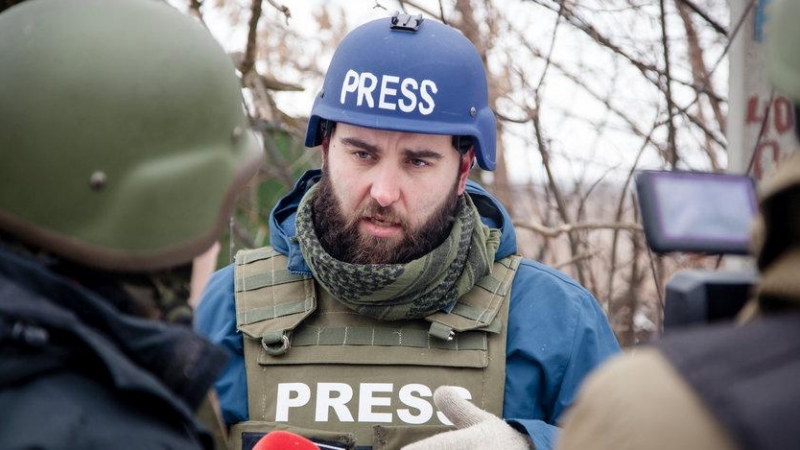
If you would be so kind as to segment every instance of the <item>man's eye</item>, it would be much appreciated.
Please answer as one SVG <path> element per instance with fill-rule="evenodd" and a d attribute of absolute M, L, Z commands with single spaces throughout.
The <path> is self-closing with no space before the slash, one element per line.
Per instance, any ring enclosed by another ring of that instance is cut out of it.
<path fill-rule="evenodd" d="M 409 161 L 412 166 L 417 167 L 425 167 L 429 165 L 428 161 L 420 159 L 412 159 Z"/>
<path fill-rule="evenodd" d="M 363 151 L 354 151 L 353 154 L 356 158 L 361 159 L 367 159 L 371 158 L 371 154 L 367 152 Z"/>

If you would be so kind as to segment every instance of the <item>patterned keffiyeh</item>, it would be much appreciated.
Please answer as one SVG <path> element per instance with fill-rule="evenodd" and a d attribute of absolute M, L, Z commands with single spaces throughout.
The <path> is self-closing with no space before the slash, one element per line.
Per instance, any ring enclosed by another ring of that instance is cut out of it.
<path fill-rule="evenodd" d="M 426 255 L 406 264 L 351 264 L 340 261 L 329 255 L 320 243 L 313 225 L 313 203 L 318 187 L 314 186 L 306 194 L 300 203 L 296 218 L 297 237 L 304 257 L 318 282 L 339 301 L 360 314 L 386 321 L 425 317 L 443 308 L 472 289 L 476 280 L 489 272 L 500 238 L 500 231 L 486 226 L 480 220 L 479 213 L 468 195 L 463 195 L 459 198 L 456 216 L 450 235 L 443 243 Z"/>

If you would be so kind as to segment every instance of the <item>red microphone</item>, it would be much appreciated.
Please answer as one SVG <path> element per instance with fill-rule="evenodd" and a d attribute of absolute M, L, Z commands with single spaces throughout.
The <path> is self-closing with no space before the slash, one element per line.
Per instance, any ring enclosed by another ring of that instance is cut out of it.
<path fill-rule="evenodd" d="M 309 440 L 299 435 L 290 432 L 279 430 L 275 430 L 267 434 L 259 440 L 253 448 L 253 450 L 319 450 L 319 447 Z"/>

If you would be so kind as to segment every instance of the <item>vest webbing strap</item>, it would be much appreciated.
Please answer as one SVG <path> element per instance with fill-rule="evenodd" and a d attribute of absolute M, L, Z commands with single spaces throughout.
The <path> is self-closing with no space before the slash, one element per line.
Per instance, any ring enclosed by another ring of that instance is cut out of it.
<path fill-rule="evenodd" d="M 450 313 L 438 312 L 426 317 L 432 324 L 428 333 L 441 339 L 449 340 L 454 338 L 455 331 L 482 330 L 497 333 L 502 324 L 495 320 L 505 298 L 510 290 L 511 284 L 521 261 L 521 257 L 517 255 L 512 255 L 494 263 L 491 273 L 478 279 L 472 291 L 461 298 Z"/>
<path fill-rule="evenodd" d="M 270 246 L 256 249 L 240 251 L 236 254 L 235 271 L 235 290 L 237 330 L 251 338 L 261 340 L 266 349 L 276 345 L 283 346 L 288 344 L 288 336 L 292 330 L 316 309 L 316 296 L 313 280 L 310 276 L 294 274 L 287 270 L 286 257 L 275 251 Z"/>
<path fill-rule="evenodd" d="M 487 350 L 486 333 L 460 333 L 451 340 L 432 339 L 427 330 L 421 329 L 412 329 L 365 327 L 346 327 L 336 328 L 307 326 L 295 331 L 292 337 L 292 346 L 336 345 L 365 346 L 396 346 L 420 348 L 434 348 L 458 350 Z"/>
<path fill-rule="evenodd" d="M 257 248 L 244 251 L 241 251 L 236 254 L 236 260 L 237 264 L 247 264 L 261 260 L 270 258 L 280 254 L 271 247 L 267 246 L 265 247 Z"/>
<path fill-rule="evenodd" d="M 300 281 L 306 278 L 301 275 L 293 274 L 287 270 L 275 271 L 277 272 L 260 273 L 242 278 L 236 280 L 236 284 L 235 288 L 237 292 L 259 289 L 263 287 L 273 286 L 293 282 Z"/>
<path fill-rule="evenodd" d="M 278 318 L 308 311 L 313 307 L 313 303 L 308 299 L 301 301 L 278 304 L 262 308 L 256 308 L 237 313 L 237 323 L 244 325 L 271 319 Z"/>

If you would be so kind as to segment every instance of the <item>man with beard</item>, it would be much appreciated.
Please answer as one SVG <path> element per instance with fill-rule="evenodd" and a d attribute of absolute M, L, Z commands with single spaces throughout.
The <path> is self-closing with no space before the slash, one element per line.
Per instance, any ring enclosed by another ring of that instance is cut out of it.
<path fill-rule="evenodd" d="M 273 429 L 289 429 L 324 444 L 345 448 L 399 448 L 412 442 L 418 448 L 549 448 L 555 440 L 560 415 L 571 402 L 583 376 L 620 348 L 596 299 L 564 274 L 516 255 L 516 238 L 507 211 L 468 176 L 474 161 L 487 171 L 495 168 L 496 119 L 489 106 L 485 71 L 475 47 L 456 30 L 432 20 L 400 14 L 368 23 L 350 32 L 337 49 L 311 113 L 305 145 L 322 147 L 322 169 L 307 172 L 271 212 L 271 247 L 239 252 L 234 264 L 215 273 L 198 307 L 198 330 L 229 349 L 233 359 L 216 385 L 235 448 L 247 448 L 261 435 Z"/>

